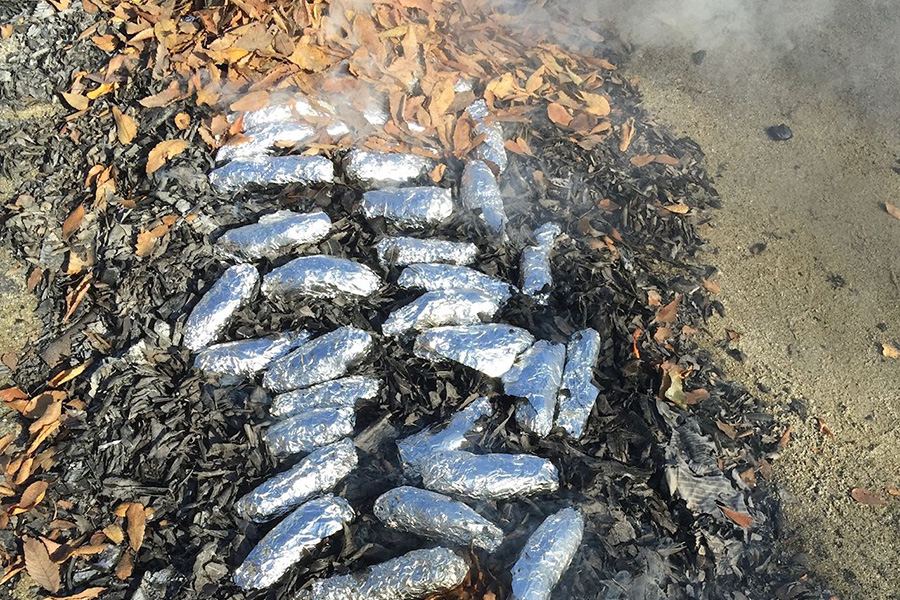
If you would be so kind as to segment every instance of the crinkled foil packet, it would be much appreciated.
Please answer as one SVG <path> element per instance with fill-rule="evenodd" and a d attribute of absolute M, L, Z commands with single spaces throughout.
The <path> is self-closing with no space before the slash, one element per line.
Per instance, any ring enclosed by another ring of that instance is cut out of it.
<path fill-rule="evenodd" d="M 309 339 L 310 335 L 305 331 L 287 332 L 271 337 L 226 342 L 206 347 L 197 354 L 194 361 L 194 368 L 210 374 L 250 377 L 263 370 L 273 361 L 283 356 Z"/>
<path fill-rule="evenodd" d="M 389 560 L 358 573 L 336 576 L 313 582 L 311 588 L 300 593 L 295 600 L 418 600 L 431 595 L 449 591 L 462 583 L 469 570 L 467 562 L 449 548 L 438 548 L 414 550 L 394 559 Z"/>
<path fill-rule="evenodd" d="M 600 391 L 593 383 L 593 369 L 600 352 L 601 341 L 599 333 L 592 329 L 585 329 L 572 334 L 568 343 L 566 361 L 559 393 L 557 425 L 565 429 L 574 438 L 580 438 Z"/>
<path fill-rule="evenodd" d="M 584 527 L 584 518 L 577 510 L 566 508 L 548 517 L 529 538 L 512 570 L 512 600 L 549 600 L 553 589 L 570 564 L 581 543 Z"/>
<path fill-rule="evenodd" d="M 478 253 L 478 248 L 473 243 L 431 239 L 420 239 L 408 237 L 387 237 L 376 244 L 376 249 L 381 265 L 385 267 L 391 265 L 404 266 L 416 263 L 445 263 L 459 265 L 468 264 L 474 261 Z"/>
<path fill-rule="evenodd" d="M 453 200 L 449 189 L 425 186 L 394 189 L 371 190 L 364 193 L 361 206 L 364 215 L 368 220 L 383 216 L 387 221 L 403 226 L 420 226 L 437 225 L 449 218 L 454 210 Z"/>
<path fill-rule="evenodd" d="M 495 164 L 501 173 L 507 168 L 508 158 L 504 143 L 503 129 L 499 123 L 486 123 L 489 112 L 486 102 L 481 98 L 468 107 L 469 114 L 475 123 L 474 130 L 476 134 L 485 134 L 485 139 L 476 149 L 476 156 L 482 160 Z"/>
<path fill-rule="evenodd" d="M 292 146 L 308 140 L 315 135 L 316 131 L 313 127 L 298 123 L 285 122 L 281 123 L 268 123 L 253 129 L 246 129 L 240 141 L 232 140 L 220 147 L 216 153 L 216 161 L 220 163 L 237 159 L 244 159 L 267 155 L 277 146 Z"/>
<path fill-rule="evenodd" d="M 256 522 L 264 522 L 280 516 L 313 497 L 332 490 L 338 483 L 358 466 L 358 458 L 355 446 L 350 439 L 346 438 L 315 450 L 289 470 L 275 475 L 242 497 L 235 505 L 238 513 L 241 517 Z"/>
<path fill-rule="evenodd" d="M 265 275 L 262 284 L 262 293 L 268 297 L 287 296 L 308 296 L 322 298 L 331 298 L 341 295 L 366 297 L 372 295 L 380 288 L 382 281 L 381 277 L 367 266 L 344 258 L 322 255 L 315 255 L 296 258 Z"/>
<path fill-rule="evenodd" d="M 375 398 L 380 389 L 380 381 L 366 376 L 350 376 L 330 381 L 323 382 L 304 389 L 295 390 L 277 395 L 270 406 L 269 411 L 273 417 L 281 417 L 292 416 L 310 410 L 324 408 L 353 408 L 358 400 Z"/>
<path fill-rule="evenodd" d="M 259 274 L 256 268 L 247 264 L 239 264 L 228 268 L 199 301 L 191 312 L 185 323 L 183 336 L 184 344 L 190 350 L 197 351 L 207 346 L 216 340 L 230 321 L 235 311 L 254 295 L 259 281 Z"/>
<path fill-rule="evenodd" d="M 263 379 L 264 387 L 275 392 L 283 392 L 306 387 L 341 377 L 346 374 L 348 370 L 361 362 L 373 347 L 372 335 L 362 330 L 351 327 L 342 327 L 305 343 L 287 355 L 273 362 Z"/>
<path fill-rule="evenodd" d="M 327 408 L 313 410 L 277 421 L 265 430 L 263 437 L 273 455 L 284 456 L 309 452 L 327 445 L 352 434 L 355 426 L 355 411 L 351 408 Z"/>
<path fill-rule="evenodd" d="M 480 291 L 462 289 L 454 291 L 443 290 L 427 292 L 409 304 L 393 311 L 382 325 L 383 334 L 389 336 L 401 335 L 413 331 L 420 331 L 438 326 L 478 324 L 491 319 L 499 309 L 499 305 L 488 295 Z"/>
<path fill-rule="evenodd" d="M 283 210 L 274 213 L 262 216 L 255 224 L 246 225 L 226 231 L 216 241 L 216 246 L 226 254 L 248 259 L 276 258 L 295 247 L 320 241 L 327 236 L 331 228 L 331 219 L 322 211 L 304 214 Z"/>
<path fill-rule="evenodd" d="M 417 433 L 398 441 L 397 445 L 404 471 L 410 477 L 419 476 L 419 465 L 426 457 L 441 451 L 462 449 L 466 442 L 466 434 L 479 430 L 475 427 L 483 416 L 490 417 L 493 413 L 493 408 L 489 400 L 484 397 L 479 397 L 466 407 L 452 416 L 449 422 L 443 429 L 427 428 Z"/>
<path fill-rule="evenodd" d="M 512 286 L 505 282 L 465 266 L 430 263 L 416 263 L 405 267 L 398 277 L 397 284 L 405 289 L 423 289 L 427 291 L 470 289 L 482 291 L 492 297 L 499 306 L 503 304 L 512 296 Z"/>
<path fill-rule="evenodd" d="M 502 530 L 465 504 L 438 493 L 407 486 L 402 486 L 385 492 L 375 501 L 374 514 L 383 523 L 390 528 L 439 541 L 465 547 L 472 545 L 492 553 L 502 543 L 504 536 Z"/>
<path fill-rule="evenodd" d="M 542 437 L 549 435 L 554 423 L 559 389 L 566 357 L 566 346 L 559 344 L 554 344 L 541 340 L 520 355 L 513 367 L 502 376 L 505 394 L 526 399 L 516 408 L 516 420 L 520 427 Z"/>
<path fill-rule="evenodd" d="M 493 233 L 500 234 L 505 239 L 505 228 L 508 221 L 499 186 L 493 173 L 488 165 L 481 160 L 469 161 L 464 168 L 460 184 L 460 196 L 462 204 L 467 208 L 478 213 Z"/>
<path fill-rule="evenodd" d="M 522 252 L 521 259 L 522 293 L 533 297 L 540 303 L 546 303 L 549 297 L 552 286 L 552 276 L 550 262 L 550 254 L 561 231 L 558 225 L 554 223 L 546 223 L 534 232 L 538 245 L 525 247 Z"/>
<path fill-rule="evenodd" d="M 559 486 L 558 470 L 549 460 L 526 454 L 494 454 L 478 455 L 458 450 L 437 452 L 420 461 L 420 468 L 423 484 L 427 489 L 441 493 L 462 496 L 480 500 L 495 500 L 556 491 Z"/>
<path fill-rule="evenodd" d="M 295 183 L 305 185 L 333 182 L 334 177 L 334 165 L 329 159 L 319 156 L 304 156 L 290 155 L 288 156 L 266 156 L 234 160 L 212 171 L 209 175 L 210 184 L 221 192 L 235 191 L 250 185 L 262 186 L 291 184 Z"/>
<path fill-rule="evenodd" d="M 291 566 L 308 556 L 311 551 L 326 538 L 342 530 L 344 524 L 352 521 L 355 515 L 353 510 L 345 499 L 328 495 L 308 502 L 300 506 L 273 529 L 260 541 L 234 573 L 234 582 L 244 590 L 267 588 L 278 581 Z"/>
<path fill-rule="evenodd" d="M 431 360 L 448 359 L 479 371 L 491 377 L 500 377 L 512 367 L 517 356 L 534 343 L 534 337 L 526 330 L 506 324 L 483 324 L 479 325 L 438 327 L 422 332 L 417 336 L 414 346 L 414 353 L 419 357 Z"/>
<path fill-rule="evenodd" d="M 405 183 L 426 175 L 433 166 L 433 162 L 426 158 L 412 154 L 371 152 L 355 149 L 349 152 L 344 163 L 344 171 L 348 179 L 353 181 L 375 185 L 388 185 Z"/>

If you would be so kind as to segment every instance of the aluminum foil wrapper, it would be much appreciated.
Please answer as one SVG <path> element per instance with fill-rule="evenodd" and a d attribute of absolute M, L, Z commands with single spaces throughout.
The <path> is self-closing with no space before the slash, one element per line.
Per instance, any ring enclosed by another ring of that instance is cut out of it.
<path fill-rule="evenodd" d="M 476 134 L 485 134 L 485 139 L 476 149 L 476 156 L 480 159 L 495 164 L 502 173 L 505 169 L 508 162 L 507 152 L 504 146 L 504 139 L 502 127 L 499 123 L 489 123 L 485 121 L 489 113 L 486 102 L 482 100 L 477 100 L 467 109 L 475 124 L 474 130 Z"/>
<path fill-rule="evenodd" d="M 210 346 L 200 351 L 195 358 L 194 368 L 211 374 L 250 377 L 263 370 L 273 361 L 283 356 L 309 339 L 309 335 L 306 331 L 282 333 L 278 336 L 227 342 Z"/>
<path fill-rule="evenodd" d="M 375 185 L 396 184 L 405 183 L 425 175 L 433 166 L 432 161 L 426 158 L 411 154 L 370 152 L 354 149 L 347 156 L 344 169 L 349 180 Z"/>
<path fill-rule="evenodd" d="M 549 460 L 526 454 L 496 454 L 476 455 L 463 450 L 437 452 L 424 459 L 420 464 L 423 485 L 428 489 L 441 493 L 463 496 L 480 500 L 499 500 L 515 497 L 556 491 L 559 486 L 557 469 Z"/>
<path fill-rule="evenodd" d="M 292 468 L 269 479 L 241 498 L 235 505 L 238 513 L 241 517 L 256 522 L 265 522 L 281 515 L 312 498 L 331 490 L 359 464 L 356 449 L 351 439 L 347 438 L 315 450 Z"/>
<path fill-rule="evenodd" d="M 600 334 L 591 328 L 572 333 L 567 348 L 567 357 L 559 393 L 557 425 L 565 429 L 573 438 L 580 438 L 600 391 L 593 383 L 593 367 L 599 355 L 601 344 Z"/>
<path fill-rule="evenodd" d="M 478 212 L 480 216 L 494 233 L 502 234 L 505 239 L 505 227 L 508 221 L 498 183 L 489 166 L 480 159 L 466 163 L 460 184 L 460 197 L 463 205 L 470 210 Z"/>
<path fill-rule="evenodd" d="M 355 515 L 353 510 L 345 499 L 329 495 L 308 502 L 300 506 L 273 529 L 260 541 L 234 573 L 234 582 L 244 590 L 267 588 L 278 581 L 291 566 L 308 556 L 311 551 L 326 538 L 341 530 L 345 523 L 352 521 Z"/>
<path fill-rule="evenodd" d="M 382 282 L 381 277 L 367 266 L 344 258 L 322 255 L 299 257 L 272 271 L 263 278 L 262 291 L 267 297 L 288 296 L 308 296 L 322 298 L 331 298 L 341 295 L 368 297 L 378 290 Z"/>
<path fill-rule="evenodd" d="M 287 355 L 273 362 L 263 379 L 264 387 L 275 392 L 282 392 L 307 387 L 344 376 L 348 370 L 360 363 L 374 345 L 371 335 L 364 331 L 353 327 L 342 327 L 305 343 Z"/>
<path fill-rule="evenodd" d="M 327 409 L 316 409 L 275 422 L 265 432 L 263 436 L 273 455 L 285 456 L 313 451 L 352 434 L 355 426 L 355 411 L 351 408 L 343 408 Z"/>
<path fill-rule="evenodd" d="M 343 136 L 350 131 L 346 124 L 336 119 L 334 107 L 324 102 L 319 102 L 319 108 L 314 107 L 307 98 L 297 95 L 285 102 L 270 105 L 264 108 L 244 113 L 243 120 L 244 132 L 249 134 L 262 130 L 269 126 L 280 125 L 299 124 L 298 121 L 308 121 L 302 125 L 314 125 L 318 127 L 324 121 L 326 133 L 334 137 Z"/>
<path fill-rule="evenodd" d="M 428 291 L 468 289 L 479 290 L 492 297 L 501 306 L 512 296 L 511 286 L 505 282 L 465 266 L 430 263 L 420 263 L 407 266 L 399 275 L 397 282 L 402 288 L 424 289 Z"/>
<path fill-rule="evenodd" d="M 227 143 L 219 148 L 216 153 L 216 161 L 220 163 L 237 159 L 244 159 L 267 155 L 277 146 L 292 146 L 311 139 L 317 131 L 309 125 L 291 122 L 261 124 L 258 128 L 249 129 L 245 126 L 244 136 L 239 143 Z"/>
<path fill-rule="evenodd" d="M 405 266 L 415 263 L 443 263 L 459 265 L 468 264 L 474 261 L 479 250 L 473 243 L 431 239 L 421 239 L 406 237 L 386 237 L 375 246 L 381 264 L 385 267 L 389 265 Z"/>
<path fill-rule="evenodd" d="M 466 407 L 454 414 L 446 427 L 439 431 L 429 428 L 407 437 L 397 442 L 398 449 L 404 471 L 409 476 L 415 477 L 419 475 L 419 466 L 422 461 L 433 454 L 441 451 L 458 450 L 465 446 L 467 434 L 478 430 L 477 425 L 480 418 L 493 415 L 493 407 L 487 398 L 479 397 Z"/>
<path fill-rule="evenodd" d="M 503 531 L 465 504 L 438 493 L 407 486 L 403 486 L 385 492 L 376 501 L 374 507 L 374 515 L 387 526 L 397 530 L 464 547 L 473 545 L 489 552 L 496 550 L 504 539 Z"/>
<path fill-rule="evenodd" d="M 559 344 L 553 344 L 542 340 L 537 342 L 519 357 L 513 367 L 503 375 L 504 392 L 508 395 L 526 399 L 516 408 L 516 420 L 520 427 L 542 437 L 549 435 L 554 423 L 559 389 L 566 357 L 566 346 Z"/>
<path fill-rule="evenodd" d="M 264 186 L 296 183 L 306 185 L 332 182 L 334 177 L 334 165 L 326 158 L 319 156 L 268 156 L 234 160 L 212 171 L 209 175 L 210 184 L 221 192 L 235 191 L 249 185 Z"/>
<path fill-rule="evenodd" d="M 294 247 L 317 242 L 325 238 L 331 230 L 331 222 L 329 217 L 322 211 L 304 214 L 283 210 L 259 218 L 257 223 L 228 230 L 217 239 L 216 246 L 229 255 L 250 259 L 267 258 L 275 258 Z"/>
<path fill-rule="evenodd" d="M 550 262 L 550 254 L 561 231 L 558 225 L 554 223 L 546 223 L 534 231 L 537 241 L 537 245 L 524 248 L 521 257 L 522 293 L 534 297 L 539 303 L 544 303 L 548 300 L 552 283 L 552 278 Z"/>
<path fill-rule="evenodd" d="M 314 582 L 310 589 L 299 594 L 296 600 L 419 600 L 425 597 L 445 592 L 460 585 L 467 575 L 469 568 L 465 560 L 447 548 L 438 548 L 414 550 L 399 557 L 371 567 L 359 573 L 332 577 Z"/>
<path fill-rule="evenodd" d="M 351 376 L 321 383 L 305 389 L 296 390 L 277 395 L 273 400 L 269 410 L 270 414 L 275 417 L 284 417 L 302 413 L 309 410 L 325 408 L 353 408 L 359 399 L 370 399 L 375 397 L 380 389 L 380 381 L 369 377 L 361 376 Z"/>
<path fill-rule="evenodd" d="M 184 345 L 192 351 L 197 351 L 209 345 L 217 339 L 229 322 L 237 309 L 254 295 L 259 281 L 259 274 L 254 266 L 246 264 L 239 264 L 228 268 L 199 301 L 190 314 L 185 324 L 183 333 Z"/>
<path fill-rule="evenodd" d="M 570 564 L 581 543 L 584 527 L 584 518 L 577 510 L 566 508 L 548 517 L 529 538 L 512 570 L 512 591 L 511 600 L 549 600 L 553 589 Z"/>
<path fill-rule="evenodd" d="M 372 190 L 364 193 L 361 206 L 366 219 L 382 217 L 399 225 L 410 226 L 423 226 L 439 224 L 451 216 L 454 208 L 450 189 L 426 186 L 395 189 Z"/>
<path fill-rule="evenodd" d="M 417 336 L 414 346 L 414 353 L 419 357 L 432 360 L 441 359 L 448 359 L 477 370 L 491 377 L 500 377 L 511 368 L 517 356 L 534 343 L 534 338 L 527 330 L 504 324 L 482 324 L 480 325 L 439 327 L 425 331 Z"/>
<path fill-rule="evenodd" d="M 461 289 L 453 291 L 444 290 L 427 292 L 409 304 L 392 312 L 382 326 L 383 335 L 394 336 L 413 331 L 422 331 L 433 327 L 451 325 L 471 325 L 490 320 L 499 309 L 499 304 L 490 296 L 481 291 Z"/>

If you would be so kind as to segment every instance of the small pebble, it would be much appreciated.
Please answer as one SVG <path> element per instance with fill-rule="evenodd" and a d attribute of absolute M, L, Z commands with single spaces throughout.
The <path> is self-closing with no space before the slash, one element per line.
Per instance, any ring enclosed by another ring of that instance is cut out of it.
<path fill-rule="evenodd" d="M 772 141 L 785 141 L 790 140 L 793 136 L 793 132 L 787 125 L 782 123 L 776 126 L 771 126 L 766 129 L 766 131 Z"/>

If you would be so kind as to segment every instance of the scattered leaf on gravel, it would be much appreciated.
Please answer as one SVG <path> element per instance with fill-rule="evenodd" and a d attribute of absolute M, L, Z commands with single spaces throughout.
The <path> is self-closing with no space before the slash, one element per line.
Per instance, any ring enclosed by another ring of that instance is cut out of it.
<path fill-rule="evenodd" d="M 73 108 L 77 110 L 86 110 L 89 105 L 89 99 L 83 95 L 66 92 L 62 92 L 62 95 L 66 102 Z"/>
<path fill-rule="evenodd" d="M 138 256 L 145 257 L 151 253 L 155 246 L 157 240 L 168 232 L 171 227 L 164 223 L 149 230 L 142 230 L 138 233 L 135 251 Z"/>
<path fill-rule="evenodd" d="M 148 175 L 156 171 L 160 168 L 170 159 L 183 152 L 188 146 L 188 141 L 181 139 L 173 139 L 160 142 L 149 153 L 146 165 L 146 172 Z"/>
<path fill-rule="evenodd" d="M 627 151 L 633 139 L 635 132 L 635 121 L 633 117 L 627 120 L 621 127 L 620 136 L 620 144 L 619 148 L 622 153 Z"/>
<path fill-rule="evenodd" d="M 142 546 L 145 531 L 146 523 L 146 514 L 142 504 L 136 502 L 129 505 L 126 511 L 127 529 L 130 547 L 136 551 Z"/>
<path fill-rule="evenodd" d="M 122 112 L 119 108 L 114 106 L 112 111 L 116 125 L 117 138 L 119 142 L 124 145 L 131 143 L 137 133 L 137 125 L 134 119 L 130 116 Z"/>
<path fill-rule="evenodd" d="M 681 203 L 670 205 L 663 205 L 664 209 L 672 213 L 679 214 L 686 214 L 690 211 L 690 207 L 687 204 Z"/>
<path fill-rule="evenodd" d="M 721 287 L 717 282 L 703 278 L 702 283 L 703 287 L 711 294 L 719 294 L 721 291 Z"/>
<path fill-rule="evenodd" d="M 68 216 L 65 220 L 62 226 L 62 237 L 65 242 L 80 226 L 85 215 L 85 209 L 83 204 L 79 204 Z"/>
<path fill-rule="evenodd" d="M 865 488 L 853 488 L 851 491 L 851 497 L 861 504 L 869 506 L 881 507 L 887 505 L 887 501 L 879 495 Z"/>
<path fill-rule="evenodd" d="M 52 561 L 46 547 L 42 542 L 33 538 L 25 537 L 23 546 L 26 570 L 31 578 L 42 587 L 50 592 L 55 593 L 60 589 L 60 579 L 59 566 Z"/>
<path fill-rule="evenodd" d="M 790 441 L 791 435 L 793 428 L 793 424 L 790 424 L 785 431 L 779 440 L 777 444 L 781 448 L 786 447 Z"/>
<path fill-rule="evenodd" d="M 561 104 L 555 102 L 548 104 L 547 110 L 548 118 L 553 122 L 559 125 L 568 126 L 571 122 L 573 118 Z"/>
<path fill-rule="evenodd" d="M 889 203 L 885 202 L 885 209 L 887 213 L 896 219 L 900 220 L 900 208 L 897 207 Z"/>
<path fill-rule="evenodd" d="M 14 505 L 10 508 L 10 514 L 15 515 L 23 513 L 33 509 L 36 505 L 40 503 L 44 496 L 48 487 L 48 483 L 44 481 L 36 481 L 27 487 L 24 491 L 18 503 Z"/>
<path fill-rule="evenodd" d="M 893 343 L 887 342 L 882 342 L 882 354 L 886 357 L 894 359 L 900 358 L 900 350 Z"/>
<path fill-rule="evenodd" d="M 149 108 L 156 108 L 166 106 L 181 96 L 180 84 L 176 81 L 172 81 L 167 88 L 157 94 L 149 96 L 139 101 L 142 106 Z"/>

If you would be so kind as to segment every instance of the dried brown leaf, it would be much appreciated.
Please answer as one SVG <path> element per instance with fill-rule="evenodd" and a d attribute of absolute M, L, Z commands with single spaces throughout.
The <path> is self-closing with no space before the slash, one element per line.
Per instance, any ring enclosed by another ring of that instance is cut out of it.
<path fill-rule="evenodd" d="M 851 491 L 851 497 L 859 503 L 867 506 L 882 507 L 887 505 L 887 501 L 879 495 L 865 488 L 853 488 Z"/>
<path fill-rule="evenodd" d="M 149 230 L 142 230 L 138 233 L 135 251 L 138 256 L 145 257 L 151 253 L 155 247 L 157 240 L 168 232 L 171 227 L 164 223 Z"/>
<path fill-rule="evenodd" d="M 619 148 L 622 153 L 627 151 L 633 139 L 635 132 L 635 121 L 633 117 L 627 120 L 621 127 L 620 136 L 620 144 Z"/>
<path fill-rule="evenodd" d="M 44 497 L 49 484 L 44 481 L 36 481 L 27 487 L 22 494 L 18 503 L 14 505 L 10 508 L 10 514 L 15 515 L 29 511 L 39 504 Z"/>
<path fill-rule="evenodd" d="M 586 106 L 585 111 L 589 114 L 602 117 L 609 115 L 611 108 L 608 99 L 600 94 L 595 94 L 587 92 L 581 92 L 582 99 L 585 101 Z"/>
<path fill-rule="evenodd" d="M 630 159 L 631 164 L 639 168 L 643 167 L 651 163 L 655 160 L 656 156 L 651 154 L 644 154 L 638 155 Z"/>
<path fill-rule="evenodd" d="M 748 529 L 754 521 L 753 517 L 748 514 L 735 511 L 723 505 L 719 505 L 720 510 L 730 519 L 743 529 Z"/>
<path fill-rule="evenodd" d="M 119 559 L 115 571 L 116 576 L 121 580 L 124 581 L 131 577 L 134 565 L 133 557 L 130 551 L 126 550 Z"/>
<path fill-rule="evenodd" d="M 120 526 L 116 524 L 111 524 L 103 529 L 104 535 L 111 541 L 116 544 L 120 544 L 124 539 L 124 532 Z"/>
<path fill-rule="evenodd" d="M 63 223 L 62 228 L 62 239 L 67 240 L 80 226 L 85 215 L 85 208 L 83 204 L 79 204 L 68 216 Z"/>
<path fill-rule="evenodd" d="M 717 282 L 703 278 L 702 283 L 703 287 L 711 294 L 719 294 L 721 291 L 721 287 Z"/>
<path fill-rule="evenodd" d="M 149 96 L 139 101 L 142 106 L 149 108 L 157 108 L 166 106 L 182 96 L 179 83 L 173 80 L 164 90 L 157 94 Z"/>
<path fill-rule="evenodd" d="M 686 214 L 690 211 L 690 206 L 681 202 L 676 204 L 668 205 L 664 205 L 661 207 L 672 213 L 681 215 Z"/>
<path fill-rule="evenodd" d="M 681 299 L 681 295 L 676 295 L 674 299 L 669 303 L 662 307 L 658 310 L 655 318 L 655 322 L 668 324 L 674 322 L 676 318 L 679 305 Z"/>
<path fill-rule="evenodd" d="M 547 110 L 548 118 L 553 122 L 559 125 L 566 126 L 570 124 L 573 118 L 561 104 L 555 102 L 548 104 Z"/>
<path fill-rule="evenodd" d="M 116 125 L 116 129 L 118 141 L 124 145 L 131 143 L 137 133 L 137 125 L 135 120 L 130 116 L 122 112 L 119 108 L 114 106 L 112 111 Z"/>
<path fill-rule="evenodd" d="M 232 111 L 249 111 L 258 110 L 266 107 L 269 103 L 269 93 L 264 90 L 258 90 L 246 94 L 237 100 L 231 103 L 229 107 Z"/>
<path fill-rule="evenodd" d="M 177 128 L 182 131 L 187 129 L 190 125 L 191 118 L 186 112 L 182 112 L 175 115 L 174 122 Z"/>
<path fill-rule="evenodd" d="M 887 202 L 884 203 L 886 212 L 890 215 L 896 219 L 900 220 L 900 208 L 897 207 Z"/>
<path fill-rule="evenodd" d="M 128 509 L 126 510 L 127 530 L 130 545 L 133 550 L 137 551 L 142 545 L 146 526 L 146 514 L 142 504 L 136 502 L 129 505 Z"/>
<path fill-rule="evenodd" d="M 146 173 L 149 175 L 161 168 L 167 161 L 183 152 L 189 145 L 187 141 L 182 139 L 170 139 L 158 143 L 149 153 L 146 165 Z"/>
<path fill-rule="evenodd" d="M 26 537 L 23 544 L 26 570 L 31 578 L 42 587 L 53 594 L 60 589 L 60 579 L 59 566 L 52 561 L 45 545 L 37 539 Z"/>
<path fill-rule="evenodd" d="M 93 600 L 99 597 L 101 593 L 105 591 L 106 587 L 92 587 L 72 595 L 63 597 L 53 597 L 47 599 L 49 600 Z"/>
<path fill-rule="evenodd" d="M 893 359 L 900 359 L 900 349 L 897 348 L 897 346 L 890 342 L 881 342 L 882 349 L 882 353 L 885 357 Z"/>
<path fill-rule="evenodd" d="M 787 446 L 790 441 L 791 435 L 793 428 L 793 424 L 790 424 L 781 437 L 777 443 L 778 447 L 782 448 Z"/>
<path fill-rule="evenodd" d="M 47 384 L 52 387 L 57 387 L 72 380 L 82 373 L 92 362 L 90 359 L 74 367 L 62 371 L 53 377 Z"/>
<path fill-rule="evenodd" d="M 73 108 L 80 111 L 87 110 L 89 103 L 89 99 L 81 94 L 66 92 L 62 92 L 62 95 L 67 104 L 68 104 Z"/>

